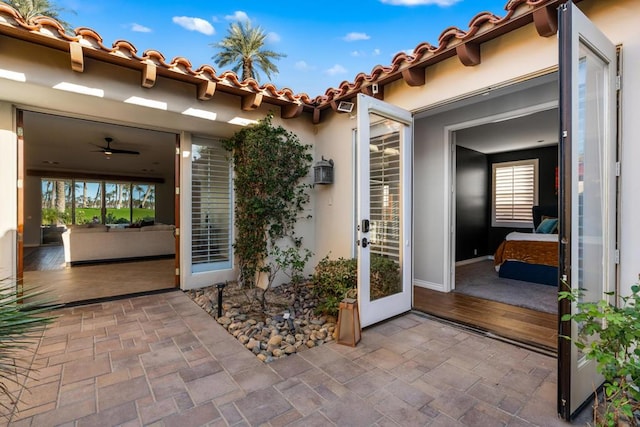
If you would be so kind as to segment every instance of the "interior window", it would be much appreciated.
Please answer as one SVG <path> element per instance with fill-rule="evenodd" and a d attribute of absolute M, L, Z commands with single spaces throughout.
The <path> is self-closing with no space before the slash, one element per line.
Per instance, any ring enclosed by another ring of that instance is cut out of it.
<path fill-rule="evenodd" d="M 155 201 L 156 188 L 155 184 L 120 182 L 109 182 L 83 179 L 61 180 L 42 178 L 41 183 L 41 196 L 42 226 L 97 223 L 122 226 L 133 223 L 153 222 L 155 218 Z"/>
<path fill-rule="evenodd" d="M 520 161 L 497 163 L 492 164 L 492 227 L 533 227 L 532 208 L 538 202 L 538 159 L 529 159 Z"/>
<path fill-rule="evenodd" d="M 105 186 L 106 224 L 129 224 L 131 220 L 130 197 L 130 184 L 124 183 L 107 182 Z"/>
<path fill-rule="evenodd" d="M 74 206 L 74 218 L 73 223 L 78 224 L 84 224 L 94 222 L 100 222 L 102 209 L 102 186 L 100 182 L 83 180 L 76 180 L 75 183 Z"/>
<path fill-rule="evenodd" d="M 155 185 L 151 184 L 132 184 L 132 212 L 133 222 L 146 221 L 153 221 L 155 218 Z"/>

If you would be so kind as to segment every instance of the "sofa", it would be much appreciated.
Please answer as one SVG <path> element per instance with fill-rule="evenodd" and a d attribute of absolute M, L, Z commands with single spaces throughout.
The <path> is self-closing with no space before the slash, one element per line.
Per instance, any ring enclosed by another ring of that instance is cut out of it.
<path fill-rule="evenodd" d="M 122 260 L 175 255 L 175 226 L 166 224 L 157 224 L 134 228 L 118 227 L 111 227 L 104 225 L 91 225 L 84 225 L 72 226 L 62 233 L 65 261 L 67 265 L 92 262 Z"/>

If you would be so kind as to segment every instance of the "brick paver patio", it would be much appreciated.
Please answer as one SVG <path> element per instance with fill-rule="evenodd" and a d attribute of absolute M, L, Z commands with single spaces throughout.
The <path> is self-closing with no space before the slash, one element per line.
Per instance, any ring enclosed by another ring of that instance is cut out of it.
<path fill-rule="evenodd" d="M 362 341 L 354 348 L 333 343 L 304 351 L 268 364 L 262 363 L 180 291 L 165 293 L 60 310 L 56 324 L 46 330 L 33 361 L 37 371 L 28 383 L 29 391 L 22 393 L 18 411 L 8 423 L 12 426 L 242 426 L 332 426 L 567 426 L 556 418 L 556 359 L 461 329 L 415 314 L 409 314 L 365 330 Z"/>

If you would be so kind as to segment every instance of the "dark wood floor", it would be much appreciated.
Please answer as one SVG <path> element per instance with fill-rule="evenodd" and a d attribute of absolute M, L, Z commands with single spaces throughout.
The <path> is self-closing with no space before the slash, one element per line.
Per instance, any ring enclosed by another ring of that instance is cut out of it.
<path fill-rule="evenodd" d="M 442 318 L 473 327 L 511 340 L 520 342 L 537 347 L 550 352 L 557 352 L 557 338 L 558 316 L 554 314 L 546 313 L 470 296 L 452 292 L 444 293 L 420 287 L 414 285 L 414 309 Z"/>
<path fill-rule="evenodd" d="M 63 269 L 65 267 L 63 246 L 57 245 L 53 245 L 49 246 L 31 247 L 24 248 L 23 261 L 24 259 L 24 271 L 32 271 L 55 270 Z"/>

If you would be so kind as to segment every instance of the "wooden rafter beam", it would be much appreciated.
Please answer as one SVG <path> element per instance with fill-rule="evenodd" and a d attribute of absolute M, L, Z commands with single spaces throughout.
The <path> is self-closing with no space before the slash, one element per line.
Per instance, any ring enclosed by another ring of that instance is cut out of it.
<path fill-rule="evenodd" d="M 369 96 L 382 100 L 384 99 L 384 86 L 374 83 L 374 84 L 366 86 L 361 87 L 361 92 Z"/>
<path fill-rule="evenodd" d="M 198 99 L 203 101 L 210 100 L 213 96 L 215 92 L 216 88 L 216 83 L 208 80 L 206 80 L 198 84 L 197 89 L 197 95 Z"/>
<path fill-rule="evenodd" d="M 467 42 L 456 46 L 456 53 L 463 65 L 468 66 L 475 66 L 480 64 L 481 62 L 480 44 L 471 42 Z"/>
<path fill-rule="evenodd" d="M 84 72 L 84 57 L 82 47 L 79 43 L 75 42 L 69 43 L 71 63 L 71 67 L 73 71 L 80 72 Z"/>
<path fill-rule="evenodd" d="M 415 67 L 411 68 L 407 68 L 401 71 L 402 77 L 405 82 L 410 86 L 414 87 L 419 86 L 423 86 L 426 82 L 426 71 L 424 68 Z"/>
<path fill-rule="evenodd" d="M 154 86 L 156 81 L 157 73 L 157 69 L 156 65 L 150 62 L 146 62 L 143 64 L 142 79 L 142 86 L 146 88 L 150 88 Z"/>
<path fill-rule="evenodd" d="M 550 6 L 546 6 L 535 10 L 533 13 L 533 19 L 536 30 L 541 37 L 550 37 L 556 34 L 558 30 L 558 18 L 557 14 L 556 9 Z"/>
<path fill-rule="evenodd" d="M 302 114 L 304 106 L 301 104 L 288 104 L 281 107 L 281 118 L 286 119 L 290 119 L 298 117 Z"/>
<path fill-rule="evenodd" d="M 263 95 L 259 93 L 253 93 L 246 95 L 242 96 L 241 101 L 241 107 L 243 111 L 249 111 L 257 109 L 261 104 L 263 99 Z"/>
<path fill-rule="evenodd" d="M 321 110 L 317 107 L 313 109 L 312 122 L 314 124 L 319 124 L 321 120 Z"/>

